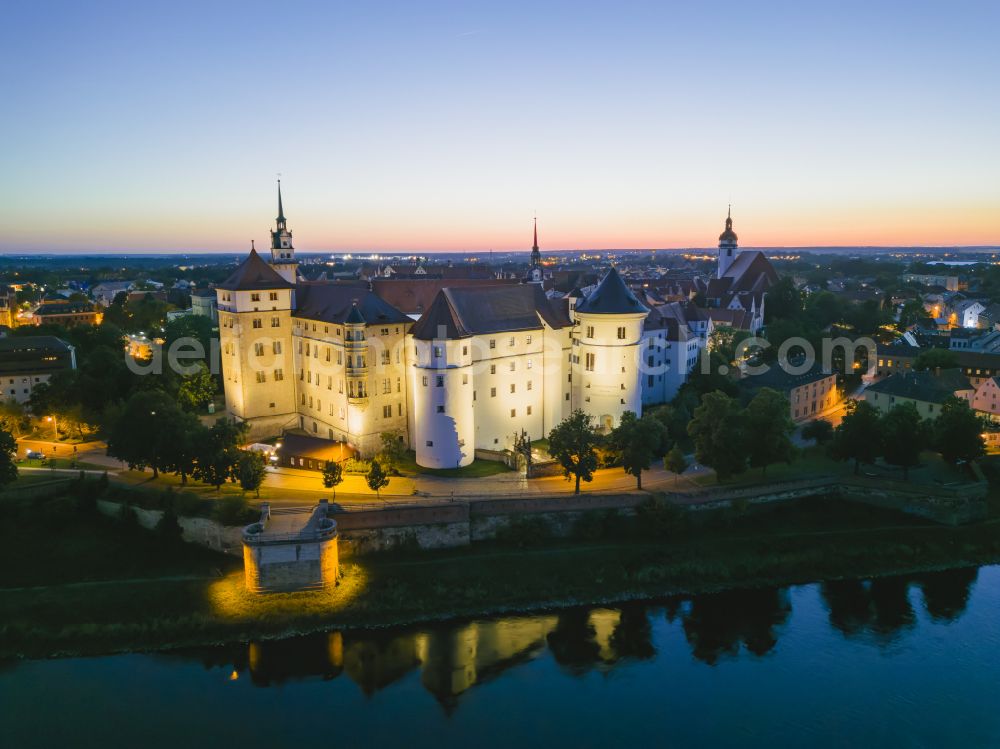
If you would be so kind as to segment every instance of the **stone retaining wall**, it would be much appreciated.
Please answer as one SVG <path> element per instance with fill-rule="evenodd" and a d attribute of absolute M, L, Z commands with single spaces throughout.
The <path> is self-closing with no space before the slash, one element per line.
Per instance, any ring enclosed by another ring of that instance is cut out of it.
<path fill-rule="evenodd" d="M 195 543 L 217 551 L 235 556 L 242 557 L 242 528 L 238 526 L 224 526 L 208 518 L 182 516 L 177 519 L 182 531 L 182 540 Z M 152 510 L 130 506 L 135 515 L 140 526 L 151 530 L 155 527 L 164 513 L 160 510 Z M 101 499 L 97 501 L 97 510 L 107 516 L 117 518 L 121 515 L 121 503 Z"/>

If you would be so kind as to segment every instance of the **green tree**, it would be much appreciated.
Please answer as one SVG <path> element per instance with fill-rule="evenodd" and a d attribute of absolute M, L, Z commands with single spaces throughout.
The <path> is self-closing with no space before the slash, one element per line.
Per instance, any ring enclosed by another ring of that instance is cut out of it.
<path fill-rule="evenodd" d="M 173 500 L 166 502 L 162 516 L 158 521 L 154 529 L 156 533 L 162 537 L 173 540 L 181 540 L 183 531 L 181 527 L 175 510 Z"/>
<path fill-rule="evenodd" d="M 343 482 L 343 465 L 336 461 L 326 461 L 322 473 L 322 479 L 324 487 L 333 489 L 333 498 L 336 499 L 336 487 Z"/>
<path fill-rule="evenodd" d="M 918 354 L 913 363 L 913 369 L 919 371 L 941 369 L 950 369 L 958 366 L 957 354 L 949 349 L 931 348 L 925 350 Z"/>
<path fill-rule="evenodd" d="M 675 486 L 677 485 L 680 475 L 688 468 L 688 462 L 683 452 L 676 443 L 665 457 L 665 467 L 675 474 Z"/>
<path fill-rule="evenodd" d="M 550 455 L 560 463 L 567 479 L 575 478 L 575 493 L 579 494 L 581 481 L 591 482 L 598 463 L 597 455 L 595 449 L 602 441 L 591 416 L 578 409 L 551 430 L 548 438 Z"/>
<path fill-rule="evenodd" d="M 632 411 L 625 411 L 622 416 L 619 425 L 609 434 L 609 444 L 621 457 L 621 462 L 626 473 L 635 477 L 638 489 L 642 488 L 641 476 L 643 471 L 649 468 L 654 458 L 662 456 L 661 448 L 666 438 L 666 429 L 658 419 L 648 416 L 640 418 Z"/>
<path fill-rule="evenodd" d="M 376 491 L 377 498 L 380 498 L 380 490 L 389 484 L 389 479 L 386 473 L 378 459 L 373 459 L 369 471 L 366 475 L 366 483 L 371 490 Z"/>
<path fill-rule="evenodd" d="M 16 440 L 11 432 L 6 428 L 6 424 L 0 424 L 0 488 L 16 480 L 18 476 L 18 470 L 15 462 L 17 450 L 17 445 Z"/>
<path fill-rule="evenodd" d="M 182 408 L 191 411 L 200 411 L 213 401 L 216 391 L 216 381 L 204 364 L 200 363 L 196 372 L 181 379 L 177 392 L 177 399 Z"/>
<path fill-rule="evenodd" d="M 903 479 L 907 481 L 909 469 L 918 465 L 921 451 L 927 447 L 929 442 L 927 424 L 923 421 L 914 403 L 905 403 L 893 407 L 881 417 L 880 424 L 883 445 L 882 454 L 885 462 L 901 467 L 903 471 Z"/>
<path fill-rule="evenodd" d="M 795 287 L 794 280 L 791 276 L 786 276 L 781 279 L 768 290 L 765 312 L 767 324 L 780 319 L 795 319 L 801 314 L 803 306 L 802 293 Z"/>
<path fill-rule="evenodd" d="M 834 428 L 831 422 L 824 419 L 816 419 L 805 425 L 802 430 L 802 437 L 805 439 L 814 440 L 817 445 L 824 445 L 830 442 L 834 434 Z"/>
<path fill-rule="evenodd" d="M 780 462 L 791 463 L 795 454 L 795 448 L 790 438 L 795 426 L 790 416 L 790 406 L 786 397 L 778 391 L 766 387 L 760 389 L 747 406 L 745 419 L 750 466 L 762 468 L 762 475 L 766 475 L 767 468 L 770 464 Z"/>
<path fill-rule="evenodd" d="M 382 432 L 380 436 L 381 445 L 376 457 L 379 461 L 387 473 L 398 472 L 398 468 L 405 456 L 406 451 L 404 438 L 401 432 L 397 430 Z"/>
<path fill-rule="evenodd" d="M 961 460 L 969 461 L 977 459 L 986 454 L 985 442 L 982 434 L 984 427 L 982 421 L 971 408 L 967 400 L 953 397 L 946 400 L 937 419 L 933 422 L 932 437 L 932 444 L 947 462 L 954 464 Z"/>
<path fill-rule="evenodd" d="M 143 471 L 147 466 L 153 469 L 153 477 L 157 479 L 160 469 L 169 469 L 170 462 L 171 438 L 177 431 L 172 427 L 180 414 L 176 404 L 167 394 L 157 390 L 135 392 L 128 400 L 121 411 L 116 412 L 114 423 L 110 427 L 107 443 L 107 454 L 125 462 L 131 469 Z"/>
<path fill-rule="evenodd" d="M 720 391 L 704 394 L 701 402 L 688 426 L 688 432 L 694 441 L 696 459 L 702 463 L 714 469 L 718 478 L 724 480 L 746 469 L 745 433 L 745 415 L 736 400 Z"/>
<path fill-rule="evenodd" d="M 193 474 L 195 478 L 211 485 L 218 491 L 225 482 L 236 480 L 236 469 L 241 453 L 240 445 L 245 437 L 245 427 L 227 418 L 219 418 L 211 428 L 199 433 L 195 448 L 196 459 Z"/>
<path fill-rule="evenodd" d="M 861 464 L 872 464 L 882 453 L 882 446 L 880 418 L 878 410 L 868 402 L 851 400 L 847 402 L 845 415 L 835 431 L 829 446 L 830 455 L 835 459 L 841 461 L 854 460 L 854 474 L 859 473 Z"/>
<path fill-rule="evenodd" d="M 244 491 L 255 491 L 255 497 L 259 497 L 259 491 L 266 474 L 265 458 L 260 452 L 249 450 L 244 450 L 238 459 L 237 468 L 238 479 L 241 487 Z"/>

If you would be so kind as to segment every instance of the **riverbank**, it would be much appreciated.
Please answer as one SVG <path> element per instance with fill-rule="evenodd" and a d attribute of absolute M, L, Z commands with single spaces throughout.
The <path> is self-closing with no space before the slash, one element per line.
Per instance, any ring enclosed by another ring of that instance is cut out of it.
<path fill-rule="evenodd" d="M 576 540 L 556 541 L 528 525 L 517 529 L 518 546 L 504 541 L 436 552 L 404 552 L 358 557 L 343 564 L 340 585 L 329 591 L 254 596 L 245 593 L 238 561 L 55 501 L 32 505 L 0 530 L 0 657 L 38 657 L 161 649 L 290 635 L 330 628 L 363 628 L 697 593 L 736 587 L 795 584 L 834 579 L 887 575 L 1000 562 L 1000 524 L 992 520 L 970 526 L 946 527 L 881 509 L 834 502 L 807 501 L 767 513 L 721 513 L 711 521 L 692 525 L 673 512 L 647 514 L 630 528 L 608 518 L 594 517 L 579 527 Z"/>

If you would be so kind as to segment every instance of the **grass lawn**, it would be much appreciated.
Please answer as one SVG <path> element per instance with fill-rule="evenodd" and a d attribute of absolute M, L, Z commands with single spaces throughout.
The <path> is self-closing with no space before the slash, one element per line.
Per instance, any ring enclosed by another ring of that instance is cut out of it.
<path fill-rule="evenodd" d="M 401 473 L 406 474 L 418 474 L 448 478 L 481 478 L 506 473 L 511 470 L 504 463 L 476 459 L 470 465 L 460 468 L 440 469 L 426 468 L 416 464 L 415 451 L 408 451 L 398 466 Z"/>

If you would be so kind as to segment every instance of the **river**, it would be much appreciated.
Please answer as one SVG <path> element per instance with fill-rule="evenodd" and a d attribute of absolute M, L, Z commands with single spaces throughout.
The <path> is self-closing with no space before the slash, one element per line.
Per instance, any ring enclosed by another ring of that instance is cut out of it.
<path fill-rule="evenodd" d="M 647 746 L 832 747 L 983 746 L 1000 744 L 1000 566 L 889 578 L 751 590 L 615 606 L 582 608 L 382 631 L 336 632 L 277 641 L 204 648 L 191 651 L 0 663 L 0 742 L 5 747 L 290 747 L 572 747 Z"/>

